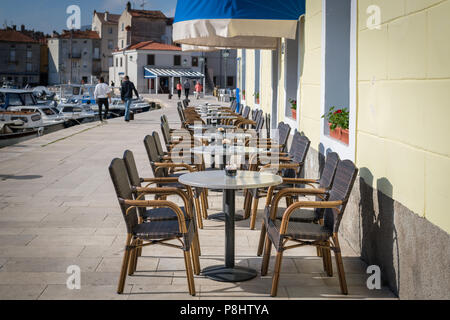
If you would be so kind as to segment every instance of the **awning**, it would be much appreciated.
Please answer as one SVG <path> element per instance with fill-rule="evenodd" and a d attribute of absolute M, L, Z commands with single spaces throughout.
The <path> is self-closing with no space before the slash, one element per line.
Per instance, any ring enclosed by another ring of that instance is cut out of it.
<path fill-rule="evenodd" d="M 298 20 L 305 12 L 305 0 L 178 0 L 173 28 L 173 40 L 178 43 L 196 46 L 235 48 L 264 49 L 276 49 L 279 38 L 295 39 Z"/>
<path fill-rule="evenodd" d="M 144 67 L 144 78 L 168 77 L 173 77 L 196 78 L 203 78 L 204 76 L 201 72 L 190 70 L 192 69 L 178 69 L 164 68 L 160 68 Z"/>
<path fill-rule="evenodd" d="M 229 49 L 227 48 L 208 47 L 204 46 L 197 46 L 182 44 L 181 47 L 183 52 L 200 52 L 198 51 L 207 52 L 211 52 L 218 51 L 222 49 Z"/>

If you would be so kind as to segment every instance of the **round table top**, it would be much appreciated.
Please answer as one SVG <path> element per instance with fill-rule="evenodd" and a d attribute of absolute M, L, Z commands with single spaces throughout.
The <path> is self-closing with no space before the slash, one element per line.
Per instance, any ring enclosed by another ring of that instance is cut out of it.
<path fill-rule="evenodd" d="M 234 132 L 226 133 L 222 134 L 216 131 L 217 132 L 208 132 L 196 134 L 194 134 L 194 138 L 207 140 L 211 140 L 213 137 L 215 140 L 224 139 L 242 139 L 251 138 L 253 134 L 247 133 L 240 133 Z"/>
<path fill-rule="evenodd" d="M 250 147 L 240 146 L 231 146 L 227 148 L 223 148 L 223 145 L 211 145 L 207 146 L 202 146 L 191 148 L 191 152 L 195 154 L 207 154 L 224 155 L 222 154 L 231 155 L 242 155 L 260 153 L 267 152 L 267 149 L 261 148 Z"/>
<path fill-rule="evenodd" d="M 237 175 L 234 177 L 230 177 L 226 175 L 225 171 L 221 170 L 222 171 L 204 171 L 185 174 L 179 177 L 179 183 L 195 187 L 213 189 L 231 189 L 235 190 L 240 189 L 249 189 L 275 186 L 281 184 L 283 181 L 281 177 L 273 174 L 253 171 L 237 171 Z"/>
<path fill-rule="evenodd" d="M 237 127 L 233 125 L 200 125 L 202 126 L 194 125 L 190 125 L 188 126 L 190 129 L 197 130 L 214 129 L 222 128 L 227 129 L 234 129 Z"/>
<path fill-rule="evenodd" d="M 237 119 L 237 117 L 236 116 L 222 115 L 210 115 L 206 116 L 203 116 L 202 119 L 208 120 L 212 120 L 216 119 L 220 120 L 221 119 Z"/>

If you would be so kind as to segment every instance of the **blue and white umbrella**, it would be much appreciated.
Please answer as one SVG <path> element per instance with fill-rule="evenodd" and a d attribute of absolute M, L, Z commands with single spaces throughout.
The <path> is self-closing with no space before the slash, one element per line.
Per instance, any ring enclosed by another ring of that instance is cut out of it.
<path fill-rule="evenodd" d="M 173 40 L 178 43 L 192 46 L 205 47 L 228 48 L 273 49 L 277 47 L 278 38 L 283 38 L 295 39 L 298 20 L 305 12 L 305 0 L 178 0 L 173 28 Z"/>

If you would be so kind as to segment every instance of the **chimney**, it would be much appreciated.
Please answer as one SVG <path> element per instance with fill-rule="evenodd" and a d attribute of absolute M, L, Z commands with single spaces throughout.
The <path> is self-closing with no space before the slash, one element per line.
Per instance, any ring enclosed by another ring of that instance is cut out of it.
<path fill-rule="evenodd" d="M 132 2 L 128 1 L 126 6 L 126 10 L 129 11 L 131 10 L 131 3 Z"/>
<path fill-rule="evenodd" d="M 16 25 L 12 25 L 12 28 L 15 32 L 16 30 Z"/>
<path fill-rule="evenodd" d="M 109 12 L 107 11 L 105 11 L 104 20 L 107 21 L 108 21 L 108 16 Z"/>
<path fill-rule="evenodd" d="M 25 30 L 25 26 L 23 23 L 21 26 L 21 32 L 24 32 Z"/>

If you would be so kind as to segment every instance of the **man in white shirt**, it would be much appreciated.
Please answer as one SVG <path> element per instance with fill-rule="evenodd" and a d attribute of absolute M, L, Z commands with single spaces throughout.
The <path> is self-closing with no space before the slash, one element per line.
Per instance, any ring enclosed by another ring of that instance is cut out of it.
<path fill-rule="evenodd" d="M 102 117 L 102 109 L 104 105 L 105 107 L 105 113 L 104 118 L 106 121 L 109 110 L 109 103 L 111 100 L 111 92 L 110 88 L 106 83 L 105 85 L 104 79 L 102 76 L 99 81 L 99 84 L 97 84 L 94 93 L 94 97 L 96 100 L 99 109 L 99 113 L 100 121 L 104 121 Z"/>

